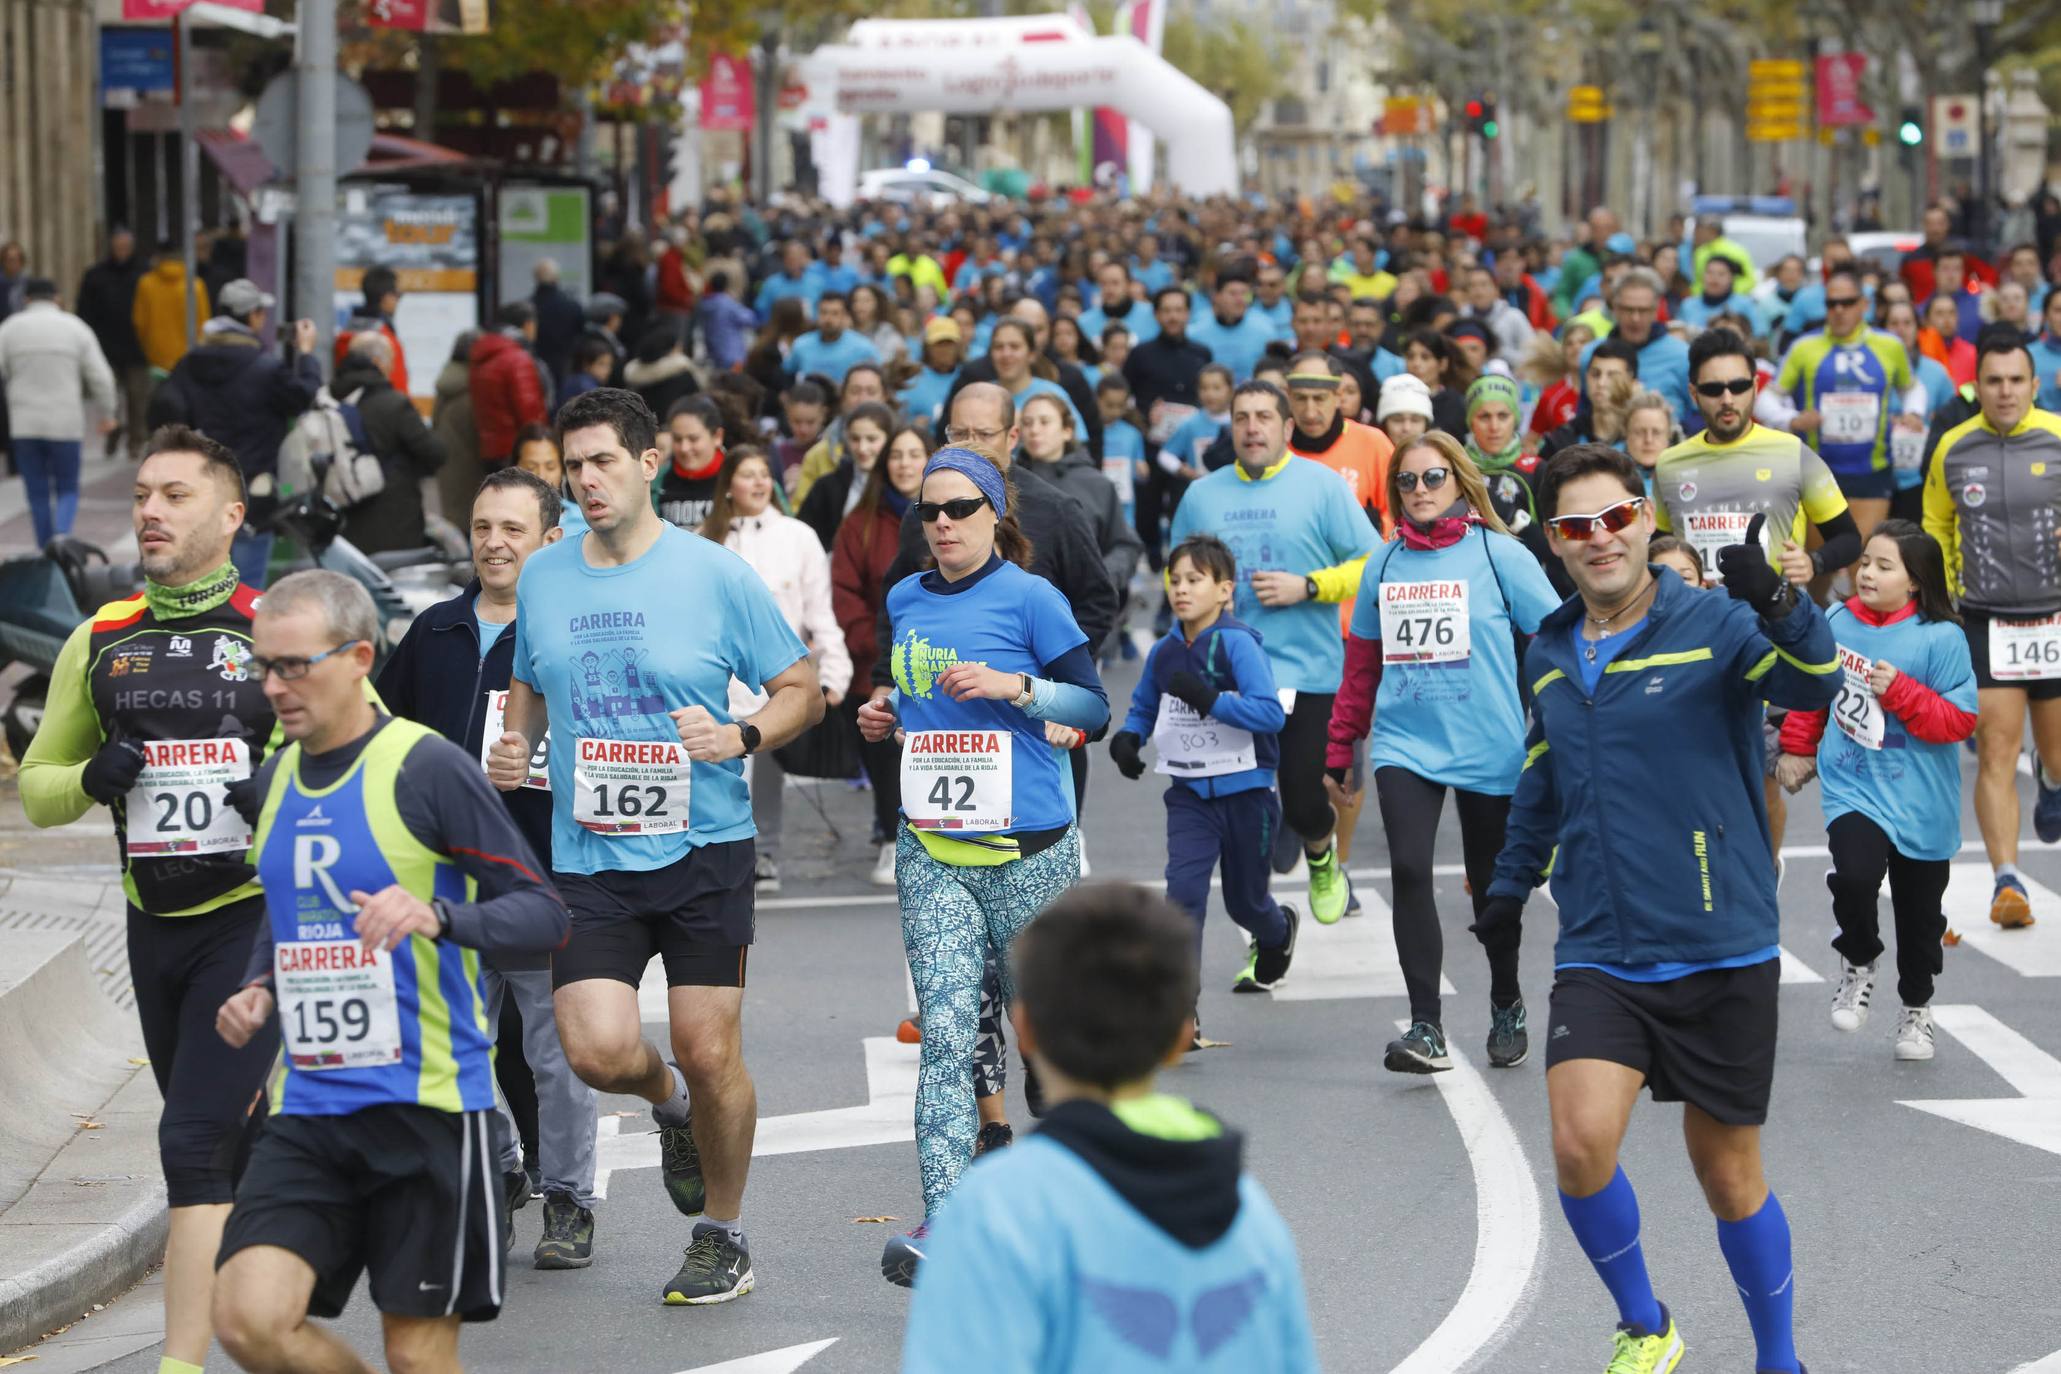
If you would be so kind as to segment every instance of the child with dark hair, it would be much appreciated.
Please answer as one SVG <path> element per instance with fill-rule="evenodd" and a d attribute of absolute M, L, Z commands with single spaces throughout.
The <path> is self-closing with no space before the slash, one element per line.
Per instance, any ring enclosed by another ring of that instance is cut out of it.
<path fill-rule="evenodd" d="M 1160 1367 L 1202 1374 L 1284 1374 L 1318 1367 L 1294 1240 L 1262 1187 L 1242 1169 L 1242 1137 L 1183 1099 L 1155 1091 L 1154 1076 L 1190 1043 L 1198 974 L 1189 922 L 1166 901 L 1136 886 L 1103 884 L 1073 889 L 1052 903 L 1016 940 L 1012 956 L 1018 990 L 1013 1010 L 1019 1044 L 1038 1069 L 1050 1104 L 1040 1130 L 1019 1145 L 985 1157 L 967 1175 L 937 1224 L 911 1307 L 901 1366 L 903 1374 L 999 1367 L 1073 1372 Z"/>
<path fill-rule="evenodd" d="M 1229 614 L 1237 583 L 1236 563 L 1228 546 L 1212 535 L 1198 533 L 1175 547 L 1167 562 L 1168 598 L 1177 624 L 1149 653 L 1122 729 L 1110 740 L 1109 751 L 1124 777 L 1135 780 L 1145 772 L 1140 750 L 1149 735 L 1159 756 L 1155 770 L 1174 779 L 1163 796 L 1167 812 L 1167 892 L 1190 916 L 1199 960 L 1213 872 L 1222 867 L 1224 908 L 1250 935 L 1246 960 L 1231 989 L 1239 994 L 1270 991 L 1286 976 L 1293 957 L 1300 914 L 1275 902 L 1269 891 L 1272 849 L 1284 823 L 1275 783 L 1280 733 L 1286 719 L 1258 632 Z"/>
<path fill-rule="evenodd" d="M 1828 613 L 1846 685 L 1829 711 L 1791 711 L 1783 725 L 1777 778 L 1792 793 L 1818 773 L 1833 868 L 1827 879 L 1839 933 L 1832 943 L 1842 962 L 1830 1016 L 1836 1029 L 1856 1032 L 1868 1019 L 1877 961 L 1882 952 L 1877 902 L 1886 875 L 1889 883 L 1897 937 L 1898 991 L 1903 1010 L 1894 1037 L 1897 1060 L 1928 1061 L 1935 1053 L 1929 1002 L 1943 964 L 1941 941 L 1947 927 L 1941 904 L 1961 839 L 1961 775 L 1957 745 L 1974 733 L 1978 692 L 1967 641 L 1949 594 L 1944 557 L 1937 542 L 1913 522 L 1893 519 L 1879 524 L 1855 567 L 1855 595 Z"/>

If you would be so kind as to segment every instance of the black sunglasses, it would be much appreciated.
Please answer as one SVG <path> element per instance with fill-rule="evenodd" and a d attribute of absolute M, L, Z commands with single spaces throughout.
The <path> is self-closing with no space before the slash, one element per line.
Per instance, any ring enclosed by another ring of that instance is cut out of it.
<path fill-rule="evenodd" d="M 1728 381 L 1697 384 L 1696 391 L 1702 396 L 1715 399 L 1728 394 L 1743 395 L 1752 391 L 1755 385 L 1754 378 L 1736 378 Z"/>
<path fill-rule="evenodd" d="M 1414 492 L 1418 487 L 1420 480 L 1425 490 L 1434 492 L 1444 486 L 1449 475 L 1448 469 L 1442 466 L 1435 466 L 1424 469 L 1421 473 L 1404 470 L 1396 474 L 1396 483 L 1400 492 L 1407 493 Z"/>
<path fill-rule="evenodd" d="M 935 523 L 941 514 L 947 515 L 955 522 L 966 520 L 988 502 L 986 496 L 974 496 L 938 502 L 917 501 L 913 504 L 920 523 Z"/>
<path fill-rule="evenodd" d="M 1846 308 L 1860 305 L 1864 299 L 1859 296 L 1854 297 L 1834 298 L 1827 297 L 1825 304 L 1830 309 Z"/>

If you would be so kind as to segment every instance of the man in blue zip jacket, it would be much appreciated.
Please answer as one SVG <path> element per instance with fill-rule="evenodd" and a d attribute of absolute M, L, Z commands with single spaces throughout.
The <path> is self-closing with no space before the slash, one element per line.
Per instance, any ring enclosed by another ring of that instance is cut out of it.
<path fill-rule="evenodd" d="M 484 742 L 498 740 L 513 661 L 517 579 L 528 556 L 560 537 L 561 500 L 554 488 L 517 467 L 489 473 L 473 501 L 470 534 L 475 579 L 465 591 L 418 616 L 381 671 L 377 686 L 394 714 L 422 723 L 482 759 Z M 548 961 L 524 963 L 502 958 L 483 968 L 490 1022 L 498 1022 L 502 996 L 512 994 L 522 1025 L 523 1057 L 536 1083 L 539 1158 L 545 1199 L 543 1233 L 533 1255 L 538 1269 L 584 1268 L 591 1264 L 594 1229 L 597 1101 L 595 1091 L 572 1072 L 557 1032 Z M 518 828 L 548 869 L 551 855 L 551 801 L 542 748 L 532 763 L 532 784 L 500 794 Z M 512 1119 L 501 1143 L 511 1212 L 528 1198 L 529 1188 Z"/>
<path fill-rule="evenodd" d="M 1684 1346 L 1667 1309 L 1655 1299 L 1638 1241 L 1638 1201 L 1616 1158 L 1642 1084 L 1660 1101 L 1683 1101 L 1685 1141 L 1756 1340 L 1758 1370 L 1801 1374 L 1791 1330 L 1794 1288 L 1789 1226 L 1761 1171 L 1760 1130 L 1766 1118 L 1776 1050 L 1779 918 L 1763 788 L 1763 702 L 1800 710 L 1827 708 L 1842 683 L 1833 636 L 1821 613 L 1766 561 L 1757 515 L 1741 543 L 1718 550 L 1727 596 L 1693 589 L 1645 557 L 1655 523 L 1640 471 L 1623 452 L 1586 443 L 1556 454 L 1540 477 L 1538 499 L 1552 546 L 1580 593 L 1543 621 L 1524 660 L 1535 708 L 1505 844 L 1477 931 L 1486 943 L 1516 939 L 1522 904 L 1550 867 L 1560 923 L 1547 1043 L 1547 1078 L 1561 1206 L 1573 1233 L 1620 1308 L 1612 1367 L 1664 1374 L 1679 1365 Z M 1672 741 L 1667 785 L 1634 790 L 1617 785 L 1624 761 L 1641 757 L 1658 738 Z"/>

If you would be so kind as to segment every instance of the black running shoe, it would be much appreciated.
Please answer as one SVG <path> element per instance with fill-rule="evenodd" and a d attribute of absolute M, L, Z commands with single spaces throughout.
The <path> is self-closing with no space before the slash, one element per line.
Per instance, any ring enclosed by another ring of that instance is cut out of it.
<path fill-rule="evenodd" d="M 1023 1062 L 1023 1088 L 1028 1111 L 1033 1118 L 1043 1118 L 1046 1106 L 1044 1090 L 1033 1066 L 1027 1058 Z"/>
<path fill-rule="evenodd" d="M 881 1273 L 888 1282 L 906 1288 L 913 1287 L 916 1272 L 927 1251 L 927 1220 L 908 1233 L 891 1236 L 887 1242 L 881 1258 Z"/>
<path fill-rule="evenodd" d="M 1013 1143 L 1013 1130 L 1006 1122 L 988 1122 L 981 1125 L 974 1147 L 974 1153 L 977 1157 L 989 1152 L 1007 1147 Z"/>
<path fill-rule="evenodd" d="M 504 1173 L 504 1187 L 507 1209 L 510 1213 L 520 1210 L 525 1206 L 530 1196 L 529 1180 L 527 1173 L 521 1170 Z"/>
<path fill-rule="evenodd" d="M 1286 938 L 1282 946 L 1272 950 L 1261 948 L 1257 950 L 1254 970 L 1259 986 L 1270 990 L 1279 984 L 1289 971 L 1295 951 L 1300 917 L 1297 908 L 1285 903 L 1280 907 L 1286 920 Z"/>
<path fill-rule="evenodd" d="M 1433 1023 L 1416 1020 L 1402 1036 L 1386 1045 L 1384 1065 L 1391 1072 L 1425 1074 L 1450 1070 L 1452 1063 L 1442 1029 Z"/>
<path fill-rule="evenodd" d="M 571 1194 L 554 1190 L 545 1197 L 543 1212 L 543 1234 L 534 1251 L 534 1265 L 539 1270 L 579 1269 L 589 1266 L 593 1260 L 594 1217 L 591 1210 L 581 1206 Z"/>
<path fill-rule="evenodd" d="M 1487 1042 L 1488 1063 L 1494 1067 L 1514 1067 L 1523 1063 L 1528 1056 L 1529 1044 L 1525 1006 L 1521 998 L 1504 1008 L 1492 1007 L 1492 1020 Z"/>
<path fill-rule="evenodd" d="M 710 1224 L 699 1227 L 685 1251 L 681 1268 L 661 1293 L 666 1305 L 710 1305 L 731 1301 L 751 1292 L 756 1285 L 747 1244 L 731 1241 L 729 1233 Z"/>
<path fill-rule="evenodd" d="M 675 1127 L 660 1123 L 659 1130 L 663 1181 L 667 1192 L 677 1210 L 688 1216 L 697 1216 L 704 1211 L 706 1191 L 698 1149 L 693 1138 L 690 1120 Z"/>

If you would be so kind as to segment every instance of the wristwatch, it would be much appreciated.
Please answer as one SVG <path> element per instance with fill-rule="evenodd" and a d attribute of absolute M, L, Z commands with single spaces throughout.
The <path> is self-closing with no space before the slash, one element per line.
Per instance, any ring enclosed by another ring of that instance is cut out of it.
<path fill-rule="evenodd" d="M 761 735 L 757 727 L 748 722 L 735 722 L 740 734 L 741 748 L 743 756 L 750 756 L 757 751 L 761 743 Z"/>
<path fill-rule="evenodd" d="M 439 926 L 436 939 L 448 939 L 452 932 L 452 920 L 448 904 L 441 898 L 434 898 L 430 904 Z"/>
<path fill-rule="evenodd" d="M 1319 588 L 1313 576 L 1306 576 L 1304 580 L 1307 599 L 1314 600 L 1319 600 Z"/>
<path fill-rule="evenodd" d="M 1020 687 L 1020 693 L 1013 699 L 1012 704 L 1019 708 L 1029 707 L 1035 699 L 1029 675 L 1019 673 Z"/>

